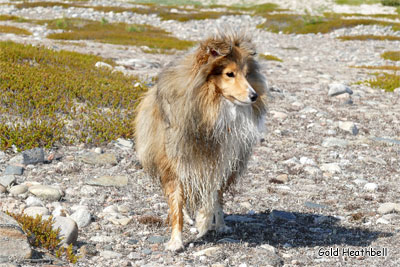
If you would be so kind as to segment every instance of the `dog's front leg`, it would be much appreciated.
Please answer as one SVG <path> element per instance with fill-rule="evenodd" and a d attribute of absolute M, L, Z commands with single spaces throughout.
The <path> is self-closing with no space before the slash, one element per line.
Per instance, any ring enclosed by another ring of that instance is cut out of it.
<path fill-rule="evenodd" d="M 165 189 L 166 195 L 168 199 L 169 209 L 169 217 L 172 230 L 171 237 L 170 241 L 167 243 L 166 248 L 167 250 L 176 251 L 183 249 L 182 235 L 183 223 L 183 206 L 184 200 L 182 187 L 180 184 L 176 185 L 177 181 L 172 181 L 168 183 Z"/>
<path fill-rule="evenodd" d="M 218 232 L 223 233 L 232 233 L 232 228 L 226 225 L 224 220 L 223 205 L 223 192 L 224 191 L 220 190 L 218 192 L 218 200 L 215 207 L 214 211 L 215 223 L 214 229 Z"/>

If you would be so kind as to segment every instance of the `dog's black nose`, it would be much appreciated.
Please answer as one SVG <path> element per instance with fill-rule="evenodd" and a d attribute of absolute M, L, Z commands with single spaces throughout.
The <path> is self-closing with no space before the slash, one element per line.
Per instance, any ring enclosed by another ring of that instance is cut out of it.
<path fill-rule="evenodd" d="M 250 100 L 253 102 L 255 102 L 257 100 L 258 96 L 259 95 L 255 92 L 251 92 L 249 95 Z"/>

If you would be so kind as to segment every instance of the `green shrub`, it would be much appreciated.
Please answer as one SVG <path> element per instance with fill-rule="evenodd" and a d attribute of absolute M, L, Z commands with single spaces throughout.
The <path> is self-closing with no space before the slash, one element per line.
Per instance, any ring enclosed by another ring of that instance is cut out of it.
<path fill-rule="evenodd" d="M 83 142 L 90 144 L 98 144 L 118 138 L 132 138 L 133 134 L 131 123 L 134 117 L 134 110 L 140 96 L 147 88 L 137 78 L 103 68 L 96 68 L 95 64 L 99 61 L 111 62 L 100 57 L 64 51 L 54 51 L 41 47 L 27 46 L 10 42 L 0 42 L 0 115 L 0 150 L 7 150 L 14 144 L 20 151 L 34 147 L 48 147 L 59 145 Z"/>
<path fill-rule="evenodd" d="M 400 6 L 400 0 L 381 0 L 382 5 L 389 6 L 394 6 L 396 7 Z"/>

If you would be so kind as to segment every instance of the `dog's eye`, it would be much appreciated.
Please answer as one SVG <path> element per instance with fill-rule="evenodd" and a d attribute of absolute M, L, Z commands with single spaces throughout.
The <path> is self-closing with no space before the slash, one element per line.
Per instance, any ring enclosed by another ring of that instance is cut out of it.
<path fill-rule="evenodd" d="M 235 77 L 235 76 L 234 72 L 229 72 L 225 74 L 229 77 Z"/>

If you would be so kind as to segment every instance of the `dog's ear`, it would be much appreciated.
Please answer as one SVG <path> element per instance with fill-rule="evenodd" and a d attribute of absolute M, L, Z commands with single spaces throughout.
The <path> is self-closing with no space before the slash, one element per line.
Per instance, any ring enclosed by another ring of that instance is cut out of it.
<path fill-rule="evenodd" d="M 209 39 L 202 43 L 202 50 L 210 56 L 215 57 L 225 56 L 229 54 L 230 53 L 232 49 L 232 45 L 230 43 L 213 39 Z"/>

